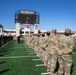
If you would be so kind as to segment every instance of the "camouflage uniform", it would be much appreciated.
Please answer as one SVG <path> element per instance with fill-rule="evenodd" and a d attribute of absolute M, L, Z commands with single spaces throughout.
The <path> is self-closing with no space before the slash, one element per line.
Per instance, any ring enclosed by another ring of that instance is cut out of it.
<path fill-rule="evenodd" d="M 34 40 L 34 36 L 32 35 L 30 38 L 30 46 L 33 50 L 33 46 L 32 41 Z"/>
<path fill-rule="evenodd" d="M 46 36 L 46 40 L 45 53 L 45 59 L 46 57 L 45 61 L 47 66 L 47 72 L 51 71 L 50 70 L 50 57 L 51 57 L 49 53 L 50 51 L 50 47 L 49 49 L 48 43 L 50 36 L 50 31 L 47 31 Z"/>
<path fill-rule="evenodd" d="M 35 46 L 35 37 L 34 34 L 31 40 L 32 49 L 35 51 L 34 48 L 35 48 L 34 44 Z"/>
<path fill-rule="evenodd" d="M 70 75 L 71 68 L 72 64 L 72 58 L 71 54 L 73 49 L 74 44 L 74 40 L 71 36 L 67 36 L 63 35 L 64 36 L 61 35 L 58 40 L 59 41 L 59 45 L 58 49 L 59 47 L 58 54 L 58 58 L 59 66 L 58 75 L 64 75 L 62 74 L 66 75 Z M 65 29 L 65 32 L 66 34 L 71 32 L 70 31 L 68 28 L 66 31 Z"/>
<path fill-rule="evenodd" d="M 30 39 L 28 34 L 27 39 L 27 44 L 29 47 L 29 39 Z"/>
<path fill-rule="evenodd" d="M 43 57 L 44 65 L 47 66 L 48 60 L 48 52 L 46 48 L 48 47 L 46 47 L 48 39 L 48 38 L 47 34 L 46 36 L 42 37 L 42 41 L 43 39 L 42 44 L 41 46 L 43 50 Z"/>
<path fill-rule="evenodd" d="M 41 35 L 42 34 L 38 34 L 38 36 L 37 47 L 38 48 L 37 51 L 37 56 L 40 57 L 39 55 L 41 55 L 39 53 L 40 47 Z"/>
<path fill-rule="evenodd" d="M 27 42 L 27 36 L 25 34 L 24 41 L 26 44 Z"/>
<path fill-rule="evenodd" d="M 38 42 L 39 49 L 38 47 L 39 55 L 40 58 L 43 62 L 43 49 L 41 47 L 43 43 L 41 42 L 43 41 L 42 38 L 42 33 L 41 36 L 39 38 L 39 44 Z"/>
<path fill-rule="evenodd" d="M 54 72 L 56 67 L 57 57 L 57 50 L 58 40 L 57 42 L 58 36 L 56 34 L 56 29 L 53 29 L 49 39 L 48 42 L 49 51 L 50 57 L 50 75 L 54 75 L 55 73 Z"/>
<path fill-rule="evenodd" d="M 34 37 L 34 49 L 37 54 L 38 50 L 38 46 L 37 45 L 39 40 L 38 39 L 38 35 L 37 33 Z"/>
<path fill-rule="evenodd" d="M 26 40 L 25 41 L 27 45 L 28 41 L 27 38 L 28 40 L 28 35 L 26 35 Z"/>

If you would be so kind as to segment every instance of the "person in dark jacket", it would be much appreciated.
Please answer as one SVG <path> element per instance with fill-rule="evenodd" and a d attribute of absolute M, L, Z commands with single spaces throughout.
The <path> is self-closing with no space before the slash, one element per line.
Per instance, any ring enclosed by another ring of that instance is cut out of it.
<path fill-rule="evenodd" d="M 18 44 L 20 43 L 20 36 L 19 34 L 17 38 Z"/>

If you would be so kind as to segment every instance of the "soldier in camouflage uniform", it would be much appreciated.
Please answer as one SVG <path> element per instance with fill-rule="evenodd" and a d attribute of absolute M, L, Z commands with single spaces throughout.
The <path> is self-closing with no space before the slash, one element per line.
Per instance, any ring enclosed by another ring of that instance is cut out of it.
<path fill-rule="evenodd" d="M 59 42 L 58 46 L 59 50 L 57 51 L 58 55 L 58 59 L 59 65 L 58 75 L 64 75 L 62 74 L 66 75 L 70 75 L 71 68 L 72 64 L 72 54 L 71 56 L 74 44 L 74 39 L 70 36 L 69 35 L 71 34 L 71 30 L 69 29 L 65 29 L 65 31 L 64 35 L 61 35 L 58 40 Z"/>
<path fill-rule="evenodd" d="M 26 43 L 27 41 L 27 45 L 29 45 L 29 36 L 28 34 L 26 39 L 27 39 Z"/>
<path fill-rule="evenodd" d="M 49 52 L 50 49 L 48 45 L 48 41 L 50 38 L 50 31 L 47 31 L 46 34 L 46 42 L 45 46 L 46 44 L 45 49 L 45 60 L 47 67 L 47 72 L 51 71 L 50 70 L 50 57 L 51 57 L 49 53 L 50 51 Z"/>
<path fill-rule="evenodd" d="M 38 47 L 39 55 L 40 58 L 43 62 L 43 48 L 42 50 L 43 40 L 42 39 L 45 34 L 43 33 L 42 32 L 39 38 L 39 45 L 38 43 L 39 49 Z"/>
<path fill-rule="evenodd" d="M 42 39 L 40 47 L 42 48 L 42 59 L 44 63 L 45 67 L 46 66 L 45 59 L 45 48 L 44 47 L 46 43 L 46 40 L 45 33 L 42 33 Z"/>
<path fill-rule="evenodd" d="M 49 36 L 50 35 L 50 31 L 47 31 L 45 37 L 42 38 L 43 41 L 41 42 L 43 43 L 42 46 L 43 52 L 44 64 L 46 66 L 48 66 L 48 48 L 47 50 Z"/>
<path fill-rule="evenodd" d="M 25 42 L 27 45 L 27 39 L 28 35 L 26 35 L 25 38 Z"/>
<path fill-rule="evenodd" d="M 50 39 L 49 37 L 48 44 L 50 57 L 50 75 L 56 75 L 54 71 L 55 71 L 57 59 L 57 47 L 58 43 L 57 38 L 58 40 L 57 30 L 56 29 L 52 29 L 51 32 Z"/>
<path fill-rule="evenodd" d="M 50 55 L 50 59 L 49 59 L 47 69 L 48 67 L 48 71 L 50 71 L 50 75 L 57 75 L 54 73 L 55 67 L 56 69 L 57 56 L 57 50 L 58 40 L 57 42 L 58 37 L 56 33 L 58 31 L 56 29 L 52 29 L 51 32 L 51 34 L 49 38 L 48 37 L 48 41 L 45 47 L 46 47 L 47 52 L 48 50 L 48 55 Z M 49 56 L 47 57 L 49 58 Z M 43 46 L 43 48 L 44 48 L 44 47 Z M 49 61 L 50 61 L 50 62 L 49 63 Z"/>
<path fill-rule="evenodd" d="M 35 34 L 33 34 L 31 41 L 32 48 L 35 52 L 34 48 L 36 47 L 34 47 L 35 43 Z"/>
<path fill-rule="evenodd" d="M 37 55 L 38 50 L 38 46 L 37 45 L 39 40 L 38 39 L 38 34 L 34 34 L 34 49 Z"/>
<path fill-rule="evenodd" d="M 37 55 L 39 58 L 39 54 L 40 44 L 40 40 L 41 34 L 39 32 L 37 42 Z"/>
<path fill-rule="evenodd" d="M 30 40 L 30 47 L 33 48 L 32 41 L 34 38 L 34 37 L 31 33 Z"/>

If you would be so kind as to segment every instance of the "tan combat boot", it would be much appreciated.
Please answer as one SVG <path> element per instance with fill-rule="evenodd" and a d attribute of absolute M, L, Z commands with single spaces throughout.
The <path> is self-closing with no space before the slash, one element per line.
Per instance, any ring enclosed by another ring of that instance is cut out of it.
<path fill-rule="evenodd" d="M 47 66 L 48 65 L 44 60 L 44 66 Z"/>
<path fill-rule="evenodd" d="M 50 72 L 50 68 L 47 68 L 47 72 Z"/>
<path fill-rule="evenodd" d="M 52 73 L 49 74 L 52 75 L 56 75 L 58 74 Z"/>

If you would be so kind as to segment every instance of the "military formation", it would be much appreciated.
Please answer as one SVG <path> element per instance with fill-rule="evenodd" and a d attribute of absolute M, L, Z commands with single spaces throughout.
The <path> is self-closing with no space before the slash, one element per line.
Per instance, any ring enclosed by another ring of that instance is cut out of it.
<path fill-rule="evenodd" d="M 50 75 L 70 75 L 72 64 L 73 63 L 72 60 L 72 53 L 74 45 L 74 39 L 75 38 L 71 37 L 71 30 L 67 28 L 67 30 L 66 28 L 63 34 L 59 34 L 57 33 L 57 29 L 51 29 L 51 31 L 47 31 L 46 33 L 32 34 L 29 35 L 25 37 L 25 42 L 28 46 L 34 50 L 38 57 L 40 57 L 40 58 L 43 62 L 46 67 L 47 65 L 47 72 L 50 72 Z M 59 64 L 59 66 L 57 65 Z M 56 67 L 58 66 L 58 68 Z M 57 68 L 57 71 L 56 69 Z"/>

